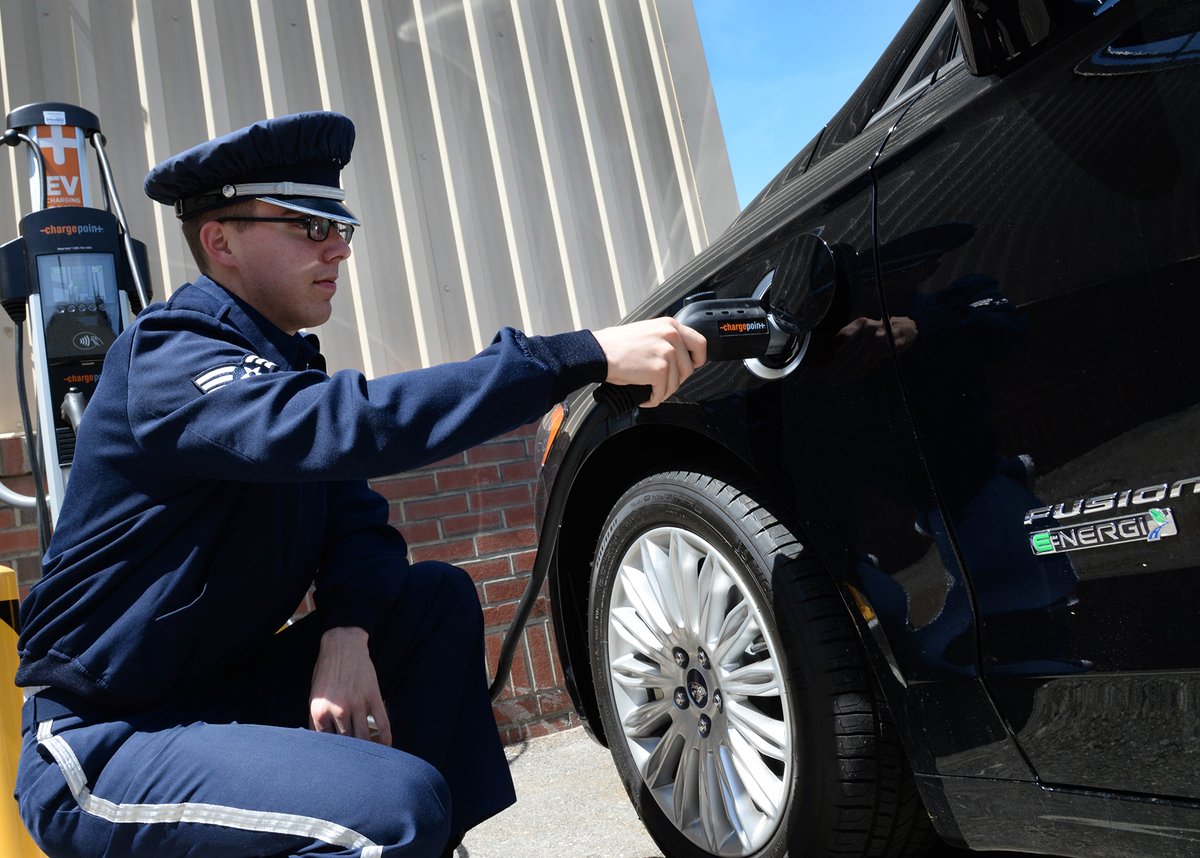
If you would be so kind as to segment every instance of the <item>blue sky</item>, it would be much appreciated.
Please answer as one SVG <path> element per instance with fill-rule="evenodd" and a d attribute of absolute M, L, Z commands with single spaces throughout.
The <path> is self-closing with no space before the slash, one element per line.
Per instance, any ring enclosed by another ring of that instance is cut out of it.
<path fill-rule="evenodd" d="M 852 93 L 915 6 L 916 0 L 714 0 L 693 0 L 740 203 L 744 207 L 820 129 Z"/>

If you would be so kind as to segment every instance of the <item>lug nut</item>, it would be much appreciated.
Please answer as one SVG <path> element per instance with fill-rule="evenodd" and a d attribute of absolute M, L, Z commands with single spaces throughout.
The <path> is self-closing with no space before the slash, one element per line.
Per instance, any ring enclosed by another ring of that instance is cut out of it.
<path fill-rule="evenodd" d="M 701 715 L 698 720 L 698 733 L 701 738 L 707 738 L 711 730 L 711 719 L 706 715 Z"/>
<path fill-rule="evenodd" d="M 682 687 L 678 687 L 674 692 L 673 697 L 673 701 L 677 708 L 685 711 L 689 706 L 689 699 L 686 690 Z"/>
<path fill-rule="evenodd" d="M 720 690 L 715 690 L 712 696 L 713 703 L 718 713 L 723 712 L 723 698 Z"/>
<path fill-rule="evenodd" d="M 701 667 L 706 670 L 710 670 L 710 661 L 708 656 L 704 649 L 700 647 L 697 654 L 698 661 Z"/>
<path fill-rule="evenodd" d="M 674 661 L 679 668 L 684 669 L 689 665 L 689 655 L 681 648 L 677 647 L 673 649 L 672 654 Z"/>

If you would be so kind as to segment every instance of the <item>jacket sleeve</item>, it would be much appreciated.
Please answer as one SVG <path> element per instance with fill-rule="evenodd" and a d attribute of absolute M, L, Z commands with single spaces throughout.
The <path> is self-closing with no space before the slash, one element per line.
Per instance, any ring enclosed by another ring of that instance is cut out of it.
<path fill-rule="evenodd" d="M 400 596 L 407 568 L 407 547 L 402 535 L 388 524 L 388 505 L 385 499 L 360 480 L 328 483 L 327 547 L 316 576 L 314 596 L 324 630 L 341 626 L 359 626 L 371 634 L 387 620 L 385 614 Z"/>
<path fill-rule="evenodd" d="M 131 340 L 128 411 L 135 440 L 147 451 L 166 456 L 180 471 L 202 479 L 265 481 L 362 479 L 401 472 L 464 450 L 537 418 L 574 389 L 606 377 L 606 360 L 595 338 L 587 331 L 533 338 L 512 329 L 502 329 L 489 347 L 469 360 L 367 380 L 360 372 L 342 371 L 330 376 L 316 370 L 290 371 L 261 358 L 238 332 L 206 314 L 167 310 L 139 319 Z"/>

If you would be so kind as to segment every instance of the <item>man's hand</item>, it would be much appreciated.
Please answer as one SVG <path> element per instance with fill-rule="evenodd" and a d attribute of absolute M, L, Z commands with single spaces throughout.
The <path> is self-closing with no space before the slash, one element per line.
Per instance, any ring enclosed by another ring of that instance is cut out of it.
<path fill-rule="evenodd" d="M 693 371 L 705 363 L 707 343 L 701 334 L 668 316 L 595 331 L 594 335 L 604 352 L 608 362 L 607 382 L 618 385 L 649 385 L 652 389 L 651 398 L 642 407 L 656 406 L 675 392 Z"/>
<path fill-rule="evenodd" d="M 320 649 L 314 669 L 310 693 L 310 728 L 320 732 L 332 732 L 375 741 L 388 746 L 393 743 L 387 712 L 382 700 L 375 668 L 368 651 L 368 636 L 365 630 L 355 627 L 339 627 L 327 630 L 321 638 Z M 368 725 L 368 715 L 374 719 L 377 735 L 372 737 Z"/>

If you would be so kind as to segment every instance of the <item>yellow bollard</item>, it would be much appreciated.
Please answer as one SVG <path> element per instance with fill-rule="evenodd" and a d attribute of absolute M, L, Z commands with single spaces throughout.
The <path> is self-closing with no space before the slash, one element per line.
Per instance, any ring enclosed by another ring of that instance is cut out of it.
<path fill-rule="evenodd" d="M 13 684 L 18 663 L 17 649 L 19 596 L 16 572 L 10 568 L 0 565 L 0 670 L 0 854 L 6 858 L 44 858 L 43 853 L 36 848 L 20 820 L 16 803 L 12 798 L 21 746 L 21 710 L 23 701 L 21 691 Z"/>

